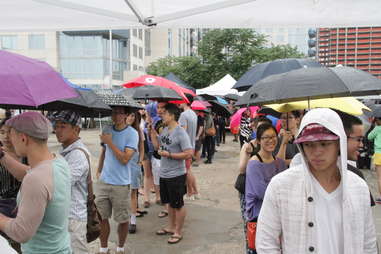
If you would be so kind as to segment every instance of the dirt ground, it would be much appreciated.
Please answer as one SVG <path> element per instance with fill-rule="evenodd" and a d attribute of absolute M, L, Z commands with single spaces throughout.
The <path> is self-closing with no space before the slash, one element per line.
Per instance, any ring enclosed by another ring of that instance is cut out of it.
<path fill-rule="evenodd" d="M 236 179 L 239 156 L 239 143 L 233 142 L 233 136 L 227 136 L 226 144 L 222 144 L 218 147 L 212 164 L 200 163 L 200 167 L 194 167 L 193 172 L 196 177 L 201 196 L 200 200 L 186 200 L 187 215 L 184 227 L 183 240 L 179 243 L 171 246 L 167 242 L 168 236 L 156 236 L 155 231 L 166 225 L 167 219 L 156 217 L 162 207 L 153 203 L 147 210 L 148 214 L 141 218 L 137 218 L 137 233 L 127 235 L 126 254 L 162 254 L 231 254 L 244 253 L 243 226 L 240 214 L 238 195 L 233 185 Z M 92 153 L 93 176 L 94 177 L 100 151 L 99 130 L 86 130 L 81 132 L 81 137 Z M 376 173 L 372 170 L 363 170 L 370 188 L 374 196 L 377 197 Z M 381 239 L 381 206 L 377 205 L 373 210 L 379 243 Z M 116 247 L 116 225 L 112 221 L 111 226 L 110 246 L 113 254 Z M 58 150 L 58 145 L 53 134 L 48 141 L 52 150 Z M 90 244 L 91 253 L 97 253 L 99 246 L 99 240 Z M 154 200 L 153 193 L 150 200 Z"/>

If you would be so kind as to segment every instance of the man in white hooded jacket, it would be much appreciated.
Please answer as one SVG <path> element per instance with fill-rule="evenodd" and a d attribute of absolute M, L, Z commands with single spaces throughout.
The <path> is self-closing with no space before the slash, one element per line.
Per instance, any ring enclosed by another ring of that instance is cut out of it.
<path fill-rule="evenodd" d="M 347 170 L 347 139 L 340 117 L 333 111 L 329 109 L 314 109 L 307 113 L 302 121 L 296 142 L 302 155 L 302 164 L 291 168 L 279 174 L 273 178 L 268 186 L 258 220 L 256 239 L 257 254 L 275 253 L 289 254 L 302 253 L 339 254 L 371 253 L 377 254 L 376 234 L 370 204 L 369 190 L 366 182 L 353 173 Z"/>

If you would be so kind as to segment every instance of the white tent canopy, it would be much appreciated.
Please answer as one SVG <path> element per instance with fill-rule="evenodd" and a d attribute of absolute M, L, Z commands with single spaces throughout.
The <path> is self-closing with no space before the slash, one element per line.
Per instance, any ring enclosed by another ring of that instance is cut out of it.
<path fill-rule="evenodd" d="M 215 27 L 220 28 L 243 27 L 255 28 L 264 27 L 328 27 L 381 26 L 381 0 L 375 0 L 243 0 L 119 0 L 0 0 L 0 32 L 9 31 L 82 30 L 117 29 L 150 26 L 174 28 L 187 27 Z"/>
<path fill-rule="evenodd" d="M 238 92 L 236 89 L 232 89 L 232 88 L 236 82 L 236 80 L 229 74 L 227 74 L 221 79 L 215 83 L 205 88 L 196 90 L 196 94 L 198 95 L 202 94 L 217 95 L 223 96 L 230 93 L 231 94 L 238 94 Z"/>

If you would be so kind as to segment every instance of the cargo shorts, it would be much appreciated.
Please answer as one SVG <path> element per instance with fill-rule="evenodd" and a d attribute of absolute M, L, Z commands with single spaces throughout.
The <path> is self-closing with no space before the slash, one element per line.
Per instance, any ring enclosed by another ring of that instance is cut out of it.
<path fill-rule="evenodd" d="M 109 184 L 99 181 L 96 185 L 96 198 L 95 202 L 102 219 L 110 219 L 112 214 L 114 220 L 118 223 L 124 223 L 129 221 L 129 216 L 128 212 L 129 208 L 130 190 L 129 185 L 113 185 Z"/>

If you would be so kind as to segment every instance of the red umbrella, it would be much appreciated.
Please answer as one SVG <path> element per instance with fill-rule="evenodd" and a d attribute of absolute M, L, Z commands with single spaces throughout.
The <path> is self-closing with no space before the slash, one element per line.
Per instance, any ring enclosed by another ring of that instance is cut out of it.
<path fill-rule="evenodd" d="M 196 96 L 196 94 L 192 91 L 190 89 L 184 88 L 171 81 L 161 77 L 150 75 L 144 75 L 139 77 L 124 84 L 123 85 L 124 87 L 129 88 L 137 87 L 141 86 L 150 85 L 155 86 L 160 86 L 171 89 L 175 91 L 183 98 L 185 102 L 189 102 L 185 94 L 190 94 L 188 95 Z"/>
<path fill-rule="evenodd" d="M 194 103 L 191 104 L 191 108 L 194 110 L 205 110 L 208 108 L 200 101 L 196 101 L 198 100 L 192 102 Z"/>
<path fill-rule="evenodd" d="M 199 101 L 206 107 L 212 107 L 212 105 L 207 101 Z"/>

